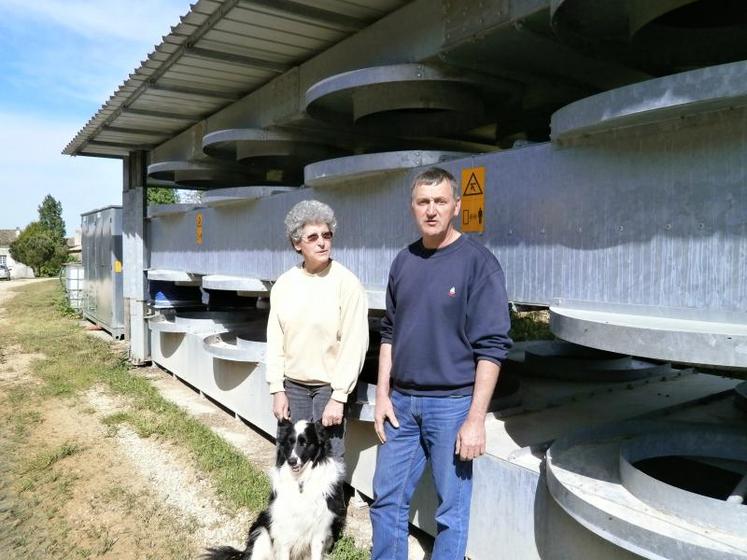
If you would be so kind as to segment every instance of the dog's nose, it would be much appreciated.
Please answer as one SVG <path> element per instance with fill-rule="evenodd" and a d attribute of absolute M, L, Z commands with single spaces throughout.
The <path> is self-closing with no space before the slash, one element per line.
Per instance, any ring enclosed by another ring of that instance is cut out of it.
<path fill-rule="evenodd" d="M 296 465 L 297 463 L 297 458 L 293 457 L 289 457 L 287 463 L 292 467 Z"/>

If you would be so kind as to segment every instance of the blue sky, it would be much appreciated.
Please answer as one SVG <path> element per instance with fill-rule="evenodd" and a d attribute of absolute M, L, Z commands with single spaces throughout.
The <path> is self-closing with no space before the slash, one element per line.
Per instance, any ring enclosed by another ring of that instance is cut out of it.
<path fill-rule="evenodd" d="M 121 160 L 64 156 L 60 152 L 125 79 L 153 49 L 189 9 L 189 0 L 0 0 L 0 229 L 23 227 L 37 218 L 37 208 L 46 194 L 51 194 L 62 203 L 68 236 L 79 226 L 81 212 L 112 204 L 121 204 L 122 172 Z"/>

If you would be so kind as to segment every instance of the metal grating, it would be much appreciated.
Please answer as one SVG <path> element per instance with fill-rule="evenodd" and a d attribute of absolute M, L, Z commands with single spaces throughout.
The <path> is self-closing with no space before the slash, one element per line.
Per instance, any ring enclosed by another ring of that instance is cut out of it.
<path fill-rule="evenodd" d="M 132 150 L 148 150 L 258 88 L 270 80 L 316 55 L 405 4 L 407 0 L 367 0 L 366 4 L 342 0 L 199 0 L 154 50 L 127 79 L 63 150 L 63 154 L 108 157 L 125 157 Z"/>

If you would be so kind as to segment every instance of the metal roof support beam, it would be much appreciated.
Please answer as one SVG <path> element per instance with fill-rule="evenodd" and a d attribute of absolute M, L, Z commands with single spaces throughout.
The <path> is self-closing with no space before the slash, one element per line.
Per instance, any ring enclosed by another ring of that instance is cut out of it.
<path fill-rule="evenodd" d="M 195 47 L 189 47 L 185 49 L 185 56 L 211 61 L 218 61 L 241 65 L 246 67 L 262 69 L 281 74 L 289 70 L 290 66 L 282 64 L 251 57 L 230 53 Z"/>
<path fill-rule="evenodd" d="M 128 103 L 133 103 L 147 90 L 152 82 L 154 82 L 170 69 L 181 57 L 186 49 L 192 44 L 196 42 L 214 26 L 216 22 L 225 16 L 241 0 L 226 0 L 217 10 L 210 15 L 190 37 L 190 41 L 170 54 L 167 60 L 163 62 L 159 68 L 154 72 L 149 81 L 146 81 L 138 87 L 136 91 L 131 94 L 128 99 Z M 103 127 L 109 125 L 121 114 L 125 107 L 123 106 L 116 110 L 103 121 L 93 132 L 88 134 L 88 137 L 95 137 L 101 131 Z M 76 150 L 68 151 L 70 146 L 68 146 L 63 153 L 74 155 L 84 150 L 88 142 L 84 140 Z"/>
<path fill-rule="evenodd" d="M 366 27 L 371 22 L 363 22 L 357 19 L 330 11 L 295 2 L 291 0 L 240 0 L 240 5 L 246 6 L 250 5 L 262 7 L 297 15 L 305 19 L 310 19 L 344 28 L 350 31 L 358 31 Z"/>
<path fill-rule="evenodd" d="M 145 218 L 147 205 L 146 197 L 147 189 L 147 154 L 142 151 L 132 151 L 123 161 L 123 197 L 122 244 L 124 268 L 123 273 L 123 293 L 125 309 L 125 321 L 126 337 L 129 343 L 129 358 L 132 363 L 140 365 L 150 360 L 150 342 L 149 331 L 146 320 L 147 310 L 147 284 L 143 271 L 147 267 L 148 253 Z"/>
<path fill-rule="evenodd" d="M 132 151 L 136 150 L 140 150 L 147 151 L 151 150 L 156 146 L 151 144 L 129 143 L 112 142 L 95 140 L 97 141 L 90 141 L 85 145 L 93 147 L 97 146 L 115 148 L 122 148 L 127 149 Z"/>
<path fill-rule="evenodd" d="M 161 137 L 166 137 L 167 134 L 160 132 L 147 129 L 132 128 L 111 126 L 105 126 L 102 130 L 109 132 L 127 134 L 133 134 L 150 136 Z"/>
<path fill-rule="evenodd" d="M 198 96 L 221 101 L 237 101 L 242 95 L 227 93 L 220 93 L 210 90 L 189 87 L 175 86 L 166 86 L 154 84 L 151 84 L 148 89 L 149 92 L 158 92 L 171 93 Z"/>
<path fill-rule="evenodd" d="M 121 114 L 127 115 L 128 114 L 132 115 L 174 120 L 187 121 L 193 123 L 198 122 L 201 118 L 177 113 L 171 113 L 162 111 L 146 110 L 126 107 L 121 110 Z M 108 125 L 104 125 L 105 128 Z"/>

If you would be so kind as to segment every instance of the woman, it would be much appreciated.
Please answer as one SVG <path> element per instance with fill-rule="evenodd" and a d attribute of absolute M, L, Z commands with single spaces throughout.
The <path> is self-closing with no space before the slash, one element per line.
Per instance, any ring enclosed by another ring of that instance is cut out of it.
<path fill-rule="evenodd" d="M 344 452 L 344 406 L 362 368 L 368 342 L 367 301 L 365 291 L 356 276 L 329 256 L 337 221 L 329 205 L 313 200 L 306 200 L 295 205 L 285 218 L 286 230 L 292 246 L 303 257 L 303 261 L 280 276 L 272 289 L 270 299 L 271 306 L 267 331 L 267 379 L 273 399 L 273 413 L 277 419 L 321 421 L 330 431 L 333 455 L 342 459 Z"/>

